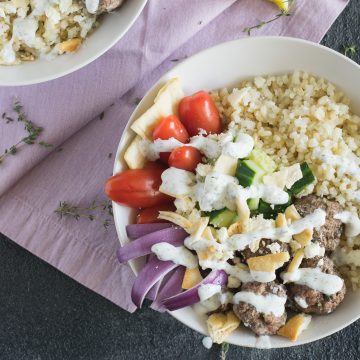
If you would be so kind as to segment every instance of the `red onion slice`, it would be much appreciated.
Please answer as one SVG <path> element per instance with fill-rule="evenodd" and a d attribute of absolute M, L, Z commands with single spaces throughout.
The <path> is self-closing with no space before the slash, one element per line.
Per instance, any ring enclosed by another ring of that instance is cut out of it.
<path fill-rule="evenodd" d="M 190 289 L 186 290 L 186 291 L 168 298 L 162 301 L 164 307 L 168 310 L 172 311 L 180 309 L 194 304 L 199 302 L 200 300 L 198 293 L 198 288 L 202 285 L 209 284 L 220 285 L 222 286 L 226 284 L 228 277 L 224 270 L 213 270 L 209 275 L 198 284 Z"/>
<path fill-rule="evenodd" d="M 132 259 L 140 257 L 151 253 L 151 247 L 155 244 L 162 242 L 166 242 L 175 246 L 179 246 L 183 245 L 184 240 L 188 235 L 182 228 L 176 227 L 172 227 L 150 233 L 135 240 L 129 243 L 118 249 L 117 254 L 120 263 L 124 263 Z"/>
<path fill-rule="evenodd" d="M 169 223 L 153 223 L 151 224 L 130 224 L 126 226 L 126 228 L 127 236 L 131 239 L 135 239 L 143 236 L 156 231 L 171 227 L 173 227 L 173 225 Z"/>
<path fill-rule="evenodd" d="M 146 295 L 153 286 L 168 273 L 175 268 L 179 266 L 171 261 L 162 261 L 157 258 L 153 258 L 146 264 L 136 278 L 132 288 L 131 297 L 134 304 L 139 308 L 140 308 Z"/>
<path fill-rule="evenodd" d="M 185 271 L 185 267 L 179 266 L 170 274 L 169 274 L 168 278 L 163 280 L 164 284 L 158 294 L 155 300 L 151 305 L 151 309 L 161 312 L 167 311 L 162 302 L 164 299 L 168 298 L 180 293 L 182 289 L 181 285 L 183 280 Z"/>

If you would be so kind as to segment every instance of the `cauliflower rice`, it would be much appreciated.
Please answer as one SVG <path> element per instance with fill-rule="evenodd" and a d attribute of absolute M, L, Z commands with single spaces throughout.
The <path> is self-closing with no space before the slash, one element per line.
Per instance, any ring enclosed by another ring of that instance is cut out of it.
<path fill-rule="evenodd" d="M 275 162 L 285 166 L 306 161 L 310 166 L 317 178 L 315 188 L 308 189 L 308 193 L 314 192 L 319 196 L 324 196 L 335 199 L 347 209 L 359 217 L 360 213 L 360 199 L 359 178 L 338 166 L 330 165 L 320 161 L 316 151 L 325 151 L 337 156 L 349 158 L 358 169 L 360 162 L 360 117 L 351 113 L 348 98 L 332 84 L 327 81 L 302 72 L 296 72 L 290 75 L 262 77 L 257 77 L 253 80 L 241 82 L 240 87 L 231 90 L 223 89 L 212 93 L 223 121 L 229 124 L 233 121 L 239 129 L 253 137 L 257 146 L 271 156 Z M 360 259 L 353 260 L 356 256 L 349 257 L 341 255 L 340 269 L 354 289 L 360 288 Z M 343 240 L 339 251 L 343 254 L 354 253 L 355 249 L 360 249 L 360 236 Z"/>
<path fill-rule="evenodd" d="M 75 51 L 93 28 L 97 26 L 96 16 L 89 13 L 86 9 L 85 5 L 79 0 L 12 0 L 8 1 L 0 1 L 0 64 L 5 65 L 17 64 L 26 61 L 31 61 L 41 57 L 51 58 L 62 53 Z"/>

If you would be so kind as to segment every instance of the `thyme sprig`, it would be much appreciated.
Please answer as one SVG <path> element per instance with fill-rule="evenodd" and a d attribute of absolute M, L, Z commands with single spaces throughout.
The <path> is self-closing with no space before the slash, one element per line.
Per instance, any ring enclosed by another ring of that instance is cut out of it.
<path fill-rule="evenodd" d="M 87 219 L 91 221 L 97 221 L 101 223 L 106 228 L 110 225 L 114 224 L 112 217 L 113 217 L 113 212 L 112 205 L 111 201 L 107 200 L 100 203 L 93 202 L 88 206 L 79 206 L 73 205 L 65 201 L 60 201 L 59 206 L 54 212 L 60 216 L 60 218 L 65 217 L 70 217 L 76 220 L 83 218 Z"/>
<path fill-rule="evenodd" d="M 25 131 L 27 132 L 27 136 L 24 137 L 15 144 L 4 150 L 4 153 L 0 155 L 0 165 L 6 157 L 10 155 L 15 155 L 18 151 L 23 145 L 31 145 L 36 143 L 39 137 L 43 130 L 43 128 L 34 124 L 33 122 L 29 120 L 22 106 L 19 101 L 15 99 L 13 103 L 12 110 L 16 113 L 17 121 L 23 123 Z M 6 115 L 6 113 L 3 113 L 2 118 L 6 120 L 7 124 L 14 121 L 14 119 Z M 37 144 L 46 148 L 50 147 L 53 145 L 40 140 Z"/>
<path fill-rule="evenodd" d="M 227 354 L 229 350 L 229 343 L 224 342 L 221 344 L 220 355 L 220 360 L 226 360 Z"/>
<path fill-rule="evenodd" d="M 248 27 L 243 28 L 243 32 L 247 33 L 249 37 L 250 36 L 252 31 L 256 29 L 260 29 L 265 26 L 283 17 L 287 17 L 292 15 L 293 14 L 289 11 L 291 10 L 295 2 L 295 0 L 289 0 L 287 1 L 289 5 L 287 10 L 281 10 L 281 12 L 277 14 L 272 18 L 268 20 L 260 20 L 258 24 Z"/>
<path fill-rule="evenodd" d="M 357 46 L 355 45 L 350 45 L 352 46 L 345 47 L 344 51 L 344 55 L 348 57 L 351 57 L 356 54 L 357 50 Z"/>

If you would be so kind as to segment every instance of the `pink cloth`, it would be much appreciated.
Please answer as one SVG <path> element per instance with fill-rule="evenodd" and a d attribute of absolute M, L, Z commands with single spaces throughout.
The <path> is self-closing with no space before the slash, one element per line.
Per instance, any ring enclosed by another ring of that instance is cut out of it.
<path fill-rule="evenodd" d="M 180 59 L 220 42 L 246 36 L 242 31 L 244 27 L 255 24 L 258 19 L 269 19 L 278 13 L 274 5 L 264 0 L 177 0 L 150 0 L 143 12 L 132 28 L 122 40 L 98 60 L 75 73 L 54 81 L 38 85 L 14 88 L 0 88 L 0 109 L 7 112 L 15 95 L 24 106 L 26 112 L 31 120 L 45 128 L 40 140 L 62 147 L 64 151 L 58 152 L 35 145 L 23 147 L 16 156 L 7 158 L 0 166 L 0 232 L 71 277 L 129 311 L 136 310 L 130 299 L 130 290 L 134 275 L 128 266 L 118 264 L 115 253 L 119 243 L 113 226 L 106 230 L 97 223 L 86 220 L 60 219 L 54 212 L 61 200 L 84 206 L 95 200 L 104 200 L 103 184 L 112 171 L 114 158 L 108 158 L 108 153 L 115 153 L 123 128 L 135 106 L 135 101 L 166 71 L 174 65 L 173 59 Z M 293 16 L 280 19 L 254 32 L 253 35 L 282 35 L 298 37 L 318 42 L 346 5 L 347 0 L 297 0 L 297 9 Z M 20 139 L 24 134 L 20 124 L 6 124 L 0 120 L 0 152 Z M 105 109 L 103 121 L 95 117 Z"/>

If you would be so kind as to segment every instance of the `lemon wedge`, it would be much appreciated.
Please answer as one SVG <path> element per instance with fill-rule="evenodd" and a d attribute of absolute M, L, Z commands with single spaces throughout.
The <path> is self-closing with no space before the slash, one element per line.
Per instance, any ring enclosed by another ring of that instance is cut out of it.
<path fill-rule="evenodd" d="M 276 4 L 279 8 L 280 9 L 284 12 L 288 12 L 290 7 L 289 4 L 292 1 L 290 0 L 269 0 L 272 2 Z"/>

